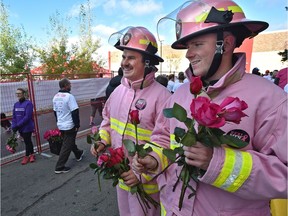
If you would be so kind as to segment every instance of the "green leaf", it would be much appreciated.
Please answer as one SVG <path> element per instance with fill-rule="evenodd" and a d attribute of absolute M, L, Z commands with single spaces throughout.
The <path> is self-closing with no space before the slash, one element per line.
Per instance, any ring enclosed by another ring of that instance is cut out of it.
<path fill-rule="evenodd" d="M 181 139 L 181 143 L 185 146 L 191 146 L 195 144 L 196 144 L 196 138 L 195 134 L 190 133 L 186 133 L 182 140 Z"/>
<path fill-rule="evenodd" d="M 116 179 L 113 179 L 113 184 L 112 185 L 113 187 L 117 186 L 118 182 L 119 182 L 118 178 L 114 178 Z"/>
<path fill-rule="evenodd" d="M 183 155 L 184 153 L 184 151 L 182 147 L 178 147 L 173 150 L 176 154 Z"/>
<path fill-rule="evenodd" d="M 171 108 L 167 108 L 163 110 L 163 113 L 166 118 L 173 118 L 174 117 L 173 113 L 173 109 Z"/>
<path fill-rule="evenodd" d="M 90 168 L 94 169 L 98 168 L 98 165 L 94 163 L 92 163 L 88 166 L 90 166 Z"/>
<path fill-rule="evenodd" d="M 240 148 L 238 149 L 246 147 L 248 144 L 247 142 L 243 141 L 240 139 L 233 136 L 228 135 L 224 135 L 221 137 L 220 138 L 223 144 L 226 144 L 230 146 L 236 148 Z"/>
<path fill-rule="evenodd" d="M 162 151 L 163 153 L 170 161 L 175 162 L 176 158 L 176 156 L 177 152 L 172 150 L 173 149 L 163 149 Z"/>
<path fill-rule="evenodd" d="M 151 146 L 145 148 L 145 146 L 143 145 L 136 145 L 136 152 L 138 152 L 139 157 L 144 158 L 148 153 L 152 151 L 152 147 L 149 147 Z"/>
<path fill-rule="evenodd" d="M 187 128 L 193 128 L 195 131 L 194 126 L 194 120 L 192 120 L 192 119 L 187 117 L 185 122 L 184 122 Z"/>
<path fill-rule="evenodd" d="M 226 133 L 222 130 L 218 128 L 209 128 L 210 132 L 214 134 L 215 136 L 220 137 Z"/>
<path fill-rule="evenodd" d="M 100 135 L 101 134 L 97 133 L 93 135 L 95 136 L 92 138 L 96 141 L 100 141 L 101 139 Z"/>
<path fill-rule="evenodd" d="M 215 136 L 212 132 L 211 135 L 203 135 L 199 137 L 199 141 L 206 145 L 206 146 L 211 147 L 216 147 L 221 145 L 222 143 L 222 141 L 218 138 L 220 137 Z"/>
<path fill-rule="evenodd" d="M 123 141 L 124 145 L 127 150 L 129 155 L 132 156 L 134 156 L 136 151 L 135 143 L 131 140 L 127 139 L 126 139 L 124 140 Z"/>
<path fill-rule="evenodd" d="M 186 132 L 183 128 L 175 127 L 174 132 L 175 136 L 178 138 L 182 139 L 183 137 L 186 133 Z"/>
<path fill-rule="evenodd" d="M 88 144 L 92 144 L 92 140 L 90 135 L 87 135 L 87 142 Z"/>
<path fill-rule="evenodd" d="M 137 192 L 137 186 L 133 186 L 133 188 L 132 186 L 130 190 L 131 194 L 133 194 Z"/>
<path fill-rule="evenodd" d="M 181 122 L 185 122 L 187 118 L 187 113 L 185 109 L 183 107 L 176 103 L 174 103 L 173 108 L 173 116 L 178 120 Z"/>

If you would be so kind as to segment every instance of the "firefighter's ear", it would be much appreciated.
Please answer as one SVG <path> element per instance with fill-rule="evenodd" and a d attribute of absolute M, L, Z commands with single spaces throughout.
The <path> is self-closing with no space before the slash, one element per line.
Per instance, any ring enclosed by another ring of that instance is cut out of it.
<path fill-rule="evenodd" d="M 232 35 L 232 34 L 228 34 L 224 36 L 223 52 L 224 53 L 231 51 L 233 52 L 235 48 L 236 43 L 236 39 L 235 36 Z"/>

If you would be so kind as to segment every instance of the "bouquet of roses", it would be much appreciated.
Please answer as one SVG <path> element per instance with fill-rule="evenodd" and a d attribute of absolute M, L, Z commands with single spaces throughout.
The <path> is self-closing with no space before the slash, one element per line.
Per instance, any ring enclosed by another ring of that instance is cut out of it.
<path fill-rule="evenodd" d="M 62 138 L 60 130 L 58 128 L 56 129 L 48 130 L 44 133 L 43 137 L 50 142 L 59 142 L 63 141 L 63 138 Z"/>
<path fill-rule="evenodd" d="M 153 151 L 151 147 L 144 148 L 145 145 L 139 145 L 138 140 L 138 136 L 137 125 L 140 124 L 139 114 L 139 110 L 133 110 L 128 114 L 130 115 L 131 123 L 134 125 L 135 129 L 135 134 L 136 142 L 132 141 L 133 140 L 127 139 L 123 140 L 124 145 L 129 155 L 133 157 L 136 153 L 137 153 L 139 157 L 144 158 L 149 152 Z M 145 214 L 145 209 L 150 209 L 150 207 L 149 203 L 150 203 L 156 208 L 160 204 L 157 202 L 146 193 L 141 183 L 139 183 L 139 184 L 132 188 L 131 189 L 131 194 L 136 193 L 138 199 L 138 195 L 140 197 L 144 205 L 145 206 L 141 206 Z M 139 203 L 141 204 L 140 200 Z"/>
<path fill-rule="evenodd" d="M 243 111 L 248 107 L 246 103 L 238 98 L 228 97 L 219 105 L 214 103 L 207 97 L 199 96 L 202 91 L 202 80 L 198 77 L 193 77 L 190 86 L 190 92 L 195 96 L 190 105 L 190 109 L 192 118 L 188 118 L 186 110 L 177 103 L 173 104 L 173 108 L 164 109 L 164 116 L 168 118 L 175 118 L 179 121 L 184 123 L 187 128 L 186 130 L 182 128 L 176 127 L 174 130 L 175 139 L 181 146 L 174 149 L 164 149 L 163 152 L 171 162 L 183 167 L 173 188 L 175 190 L 180 180 L 183 182 L 179 201 L 179 208 L 181 211 L 184 195 L 187 187 L 192 190 L 192 194 L 188 195 L 188 199 L 195 195 L 195 190 L 189 183 L 191 178 L 192 179 L 197 182 L 199 177 L 203 175 L 205 171 L 193 166 L 188 165 L 185 161 L 184 151 L 182 146 L 192 146 L 198 141 L 211 148 L 220 146 L 224 144 L 234 148 L 242 148 L 249 144 L 235 137 L 228 135 L 219 128 L 223 126 L 227 123 L 233 123 L 240 124 L 241 118 L 247 116 Z"/>
<path fill-rule="evenodd" d="M 98 174 L 98 183 L 100 191 L 101 191 L 100 177 L 102 174 L 104 179 L 112 179 L 113 181 L 113 185 L 114 187 L 118 184 L 120 176 L 123 172 L 129 171 L 130 167 L 129 166 L 129 162 L 128 158 L 125 158 L 124 155 L 123 148 L 122 147 L 114 149 L 112 148 L 107 148 L 108 152 L 105 152 L 98 157 L 97 164 L 93 163 L 90 164 L 90 167 L 96 171 L 94 172 Z"/>
<path fill-rule="evenodd" d="M 98 157 L 97 163 L 91 163 L 90 166 L 98 175 L 98 185 L 101 192 L 100 176 L 102 175 L 104 179 L 113 179 L 113 186 L 116 186 L 121 178 L 121 173 L 130 171 L 129 159 L 124 155 L 124 151 L 123 147 L 114 149 L 112 148 L 108 148 L 107 151 L 102 154 Z M 137 129 L 137 124 L 140 124 L 138 109 L 136 113 L 135 111 L 130 112 L 130 116 L 132 120 L 132 122 L 135 126 L 137 144 L 130 140 L 123 140 L 124 145 L 128 147 L 127 148 L 129 155 L 133 155 L 137 152 L 141 155 L 145 155 L 145 151 L 146 152 L 152 151 L 152 148 L 144 149 L 143 146 L 138 144 Z M 140 183 L 135 186 L 131 187 L 130 191 L 133 195 L 135 193 L 144 213 L 147 208 L 151 209 L 149 203 L 153 204 L 155 207 L 159 205 L 156 201 L 151 198 L 145 191 L 142 185 Z M 94 125 L 91 129 L 92 131 L 92 135 L 87 135 L 87 143 L 94 144 L 94 148 L 96 149 L 98 148 L 97 141 L 101 141 L 101 139 L 98 128 Z"/>
<path fill-rule="evenodd" d="M 129 159 L 124 156 L 124 154 L 123 147 L 120 147 L 115 149 L 111 148 L 107 148 L 108 152 L 103 153 L 103 154 L 98 157 L 97 164 L 93 163 L 90 164 L 90 167 L 96 171 L 94 172 L 98 174 L 98 185 L 101 192 L 100 176 L 102 175 L 104 179 L 111 179 L 113 180 L 113 184 L 114 188 L 119 182 L 119 179 L 121 179 L 121 174 L 124 172 L 128 172 L 130 169 L 129 163 Z M 136 186 L 131 187 L 130 191 L 132 194 L 136 193 L 137 198 L 144 212 L 146 208 L 150 208 L 148 201 L 149 202 L 150 202 L 154 205 L 159 204 L 151 198 L 144 190 L 142 185 L 141 184 L 137 184 Z M 140 198 L 142 201 L 144 206 L 141 205 Z"/>
<path fill-rule="evenodd" d="M 8 138 L 7 145 L 6 144 L 6 149 L 13 154 L 16 152 L 16 148 L 18 145 L 16 134 L 16 133 L 13 132 L 12 136 Z"/>

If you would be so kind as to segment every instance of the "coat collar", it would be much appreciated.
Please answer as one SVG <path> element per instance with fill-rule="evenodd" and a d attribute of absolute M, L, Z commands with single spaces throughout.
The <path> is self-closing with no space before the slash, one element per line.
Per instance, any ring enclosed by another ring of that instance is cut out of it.
<path fill-rule="evenodd" d="M 135 90 L 140 89 L 140 88 L 143 78 L 139 80 L 131 82 L 130 84 L 129 81 L 127 78 L 123 77 L 121 81 L 121 85 L 122 84 L 128 88 L 131 89 Z M 146 87 L 151 85 L 151 83 L 153 83 L 155 79 L 155 75 L 156 71 L 152 71 L 154 72 L 151 72 L 146 76 L 143 84 L 143 88 L 147 88 Z"/>
<path fill-rule="evenodd" d="M 242 78 L 245 73 L 246 57 L 245 53 L 235 53 L 237 54 L 233 54 L 237 57 L 237 60 L 233 67 L 223 76 L 215 83 L 212 85 L 208 86 L 206 94 L 207 93 L 208 94 L 210 98 L 214 98 L 219 94 L 221 90 L 230 85 L 242 79 Z M 192 75 L 192 74 L 189 68 L 185 71 L 185 72 L 189 80 L 191 81 Z"/>

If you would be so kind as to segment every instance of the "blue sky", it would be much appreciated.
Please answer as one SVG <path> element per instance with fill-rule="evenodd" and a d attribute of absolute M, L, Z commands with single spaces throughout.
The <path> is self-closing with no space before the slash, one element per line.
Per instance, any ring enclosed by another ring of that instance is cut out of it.
<path fill-rule="evenodd" d="M 156 35 L 156 26 L 159 19 L 171 12 L 187 0 L 90 0 L 91 8 L 93 12 L 93 34 L 100 38 L 102 43 L 102 50 L 113 50 L 112 46 L 107 44 L 108 39 L 111 34 L 128 26 L 145 26 Z M 46 30 L 49 25 L 49 17 L 59 11 L 63 18 L 67 16 L 71 17 L 71 26 L 75 20 L 78 13 L 80 4 L 84 4 L 88 1 L 82 0 L 1 0 L 8 10 L 9 18 L 9 23 L 17 27 L 23 26 L 27 34 L 35 38 L 35 41 L 42 44 L 45 43 L 47 36 Z M 282 30 L 287 29 L 287 17 L 288 11 L 284 10 L 288 4 L 286 0 L 235 0 L 242 8 L 246 14 L 246 18 L 256 20 L 262 20 L 268 22 L 270 25 L 266 31 Z M 170 39 L 173 41 L 174 34 L 172 34 Z M 164 39 L 163 44 L 166 44 Z"/>

